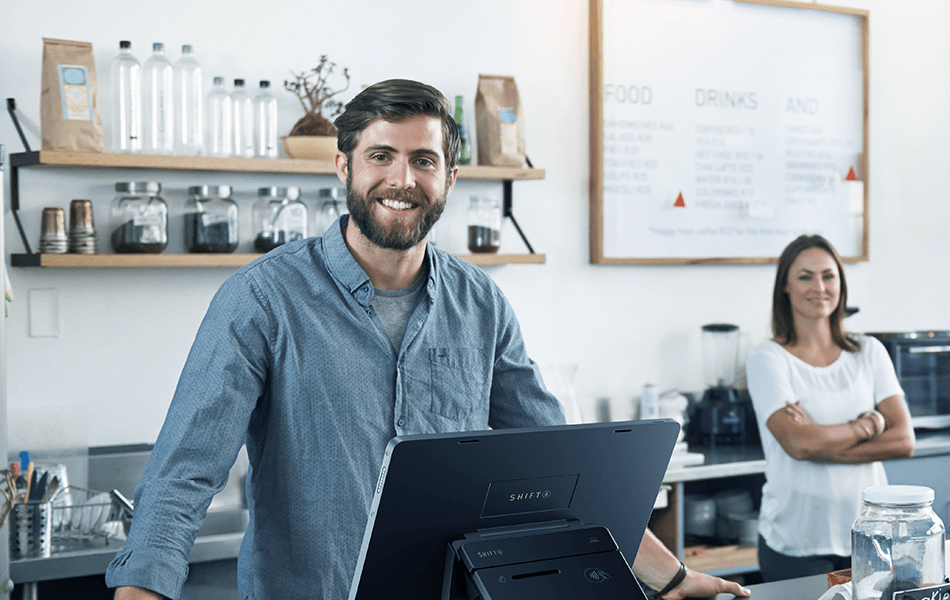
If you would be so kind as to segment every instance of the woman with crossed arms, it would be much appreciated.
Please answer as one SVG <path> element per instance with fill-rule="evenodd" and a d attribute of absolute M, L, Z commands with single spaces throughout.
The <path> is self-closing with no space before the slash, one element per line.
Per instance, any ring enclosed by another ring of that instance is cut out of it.
<path fill-rule="evenodd" d="M 747 378 L 767 462 L 759 522 L 759 566 L 765 582 L 817 574 L 851 567 L 851 525 L 861 511 L 864 488 L 888 484 L 882 460 L 912 457 L 915 441 L 910 415 L 891 361 L 881 342 L 872 337 L 847 333 L 842 325 L 846 314 L 847 288 L 841 261 L 834 247 L 820 235 L 800 236 L 784 250 L 779 260 L 773 294 L 772 322 L 773 338 L 756 347 L 747 358 Z"/>

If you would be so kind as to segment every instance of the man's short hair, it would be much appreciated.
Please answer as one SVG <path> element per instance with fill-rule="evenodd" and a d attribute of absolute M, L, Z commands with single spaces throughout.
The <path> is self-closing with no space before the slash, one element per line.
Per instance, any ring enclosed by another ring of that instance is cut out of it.
<path fill-rule="evenodd" d="M 416 81 L 401 79 L 391 79 L 376 83 L 366 88 L 346 104 L 344 112 L 334 121 L 337 132 L 337 148 L 347 155 L 348 162 L 352 160 L 352 154 L 358 143 L 360 134 L 371 123 L 378 118 L 393 122 L 401 121 L 419 115 L 435 116 L 441 119 L 444 157 L 447 171 L 457 165 L 460 145 L 460 133 L 454 119 L 451 105 L 445 96 L 434 87 Z"/>

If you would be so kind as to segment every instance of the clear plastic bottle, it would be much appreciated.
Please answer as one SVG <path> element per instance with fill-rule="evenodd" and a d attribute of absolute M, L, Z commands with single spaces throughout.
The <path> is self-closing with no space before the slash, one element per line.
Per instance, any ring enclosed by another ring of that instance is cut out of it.
<path fill-rule="evenodd" d="M 153 43 L 153 55 L 142 65 L 143 111 L 143 152 L 147 154 L 157 154 L 170 155 L 173 151 L 173 66 L 166 56 L 163 43 Z"/>
<path fill-rule="evenodd" d="M 115 189 L 118 193 L 111 204 L 111 214 L 113 229 L 111 236 L 111 244 L 115 253 L 161 253 L 167 246 L 168 239 L 167 232 L 168 211 L 165 201 L 158 195 L 161 191 L 161 183 L 150 182 L 120 182 L 115 184 Z"/>
<path fill-rule="evenodd" d="M 182 55 L 173 67 L 173 76 L 174 104 L 173 111 L 174 123 L 173 154 L 193 156 L 203 154 L 204 124 L 204 100 L 202 68 L 193 53 L 193 47 L 189 45 L 182 45 Z"/>
<path fill-rule="evenodd" d="M 285 243 L 307 238 L 307 208 L 299 199 L 299 188 L 292 186 L 290 187 L 267 187 L 259 188 L 258 201 L 253 205 L 252 216 L 255 232 L 254 247 L 256 252 L 265 253 Z"/>
<path fill-rule="evenodd" d="M 270 91 L 270 81 L 262 80 L 259 84 L 259 90 L 253 100 L 254 106 L 254 139 L 255 155 L 260 158 L 278 158 L 278 109 L 277 100 Z"/>
<path fill-rule="evenodd" d="M 207 104 L 207 151 L 210 156 L 223 157 L 228 157 L 232 155 L 232 129 L 233 125 L 231 101 L 230 95 L 224 86 L 224 79 L 220 77 L 214 77 L 213 86 L 208 95 Z"/>
<path fill-rule="evenodd" d="M 890 600 L 895 592 L 910 589 L 935 586 L 943 583 L 945 575 L 945 526 L 932 509 L 934 493 L 931 488 L 920 486 L 891 485 L 865 488 L 862 493 L 864 509 L 852 526 L 852 583 L 854 600 Z"/>
<path fill-rule="evenodd" d="M 112 151 L 118 153 L 138 153 L 142 151 L 141 118 L 142 107 L 141 98 L 141 67 L 131 50 L 131 41 L 120 41 L 120 49 L 118 55 L 113 59 L 110 69 L 112 93 Z"/>
<path fill-rule="evenodd" d="M 233 119 L 232 137 L 233 143 L 233 155 L 238 157 L 251 158 L 255 157 L 254 136 L 254 109 L 253 100 L 247 91 L 244 79 L 234 79 L 234 89 L 231 94 L 231 103 Z"/>
<path fill-rule="evenodd" d="M 211 186 L 191 186 L 188 191 L 189 197 L 185 205 L 185 244 L 190 253 L 230 253 L 235 251 L 239 244 L 238 230 L 239 216 L 238 207 L 231 197 L 231 187 L 227 185 Z"/>
<path fill-rule="evenodd" d="M 467 212 L 468 232 L 468 249 L 474 253 L 497 253 L 500 248 L 500 240 L 502 221 L 502 209 L 499 201 L 495 198 L 483 196 L 472 196 Z"/>

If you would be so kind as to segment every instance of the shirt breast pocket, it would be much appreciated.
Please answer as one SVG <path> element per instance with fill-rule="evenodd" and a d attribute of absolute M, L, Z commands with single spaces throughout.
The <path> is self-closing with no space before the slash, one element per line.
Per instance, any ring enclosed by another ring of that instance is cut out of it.
<path fill-rule="evenodd" d="M 408 375 L 414 380 L 412 401 L 418 406 L 448 419 L 457 420 L 464 419 L 479 407 L 481 403 L 486 402 L 483 395 L 487 377 L 487 367 L 477 351 L 471 348 L 430 348 Z"/>

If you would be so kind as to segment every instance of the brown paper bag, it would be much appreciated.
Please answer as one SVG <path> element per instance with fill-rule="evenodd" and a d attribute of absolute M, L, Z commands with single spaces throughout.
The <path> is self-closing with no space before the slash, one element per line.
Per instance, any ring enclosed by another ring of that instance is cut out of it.
<path fill-rule="evenodd" d="M 523 167 L 526 159 L 523 113 L 514 76 L 494 75 L 479 75 L 479 80 L 475 103 L 477 143 L 478 147 L 478 164 L 485 165 Z"/>
<path fill-rule="evenodd" d="M 102 152 L 102 127 L 97 107 L 96 74 L 91 43 L 44 38 L 41 98 L 41 113 L 42 149 L 96 152 Z"/>

